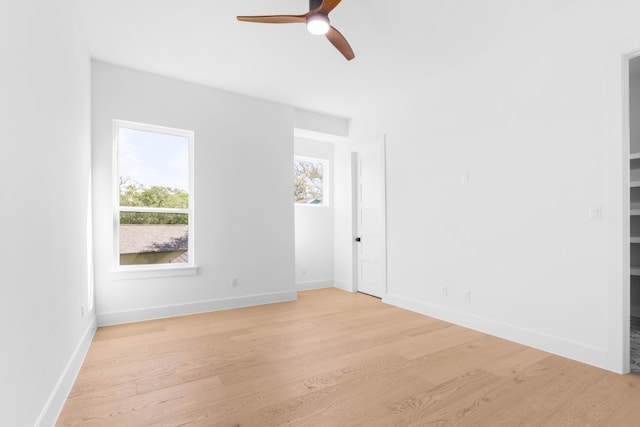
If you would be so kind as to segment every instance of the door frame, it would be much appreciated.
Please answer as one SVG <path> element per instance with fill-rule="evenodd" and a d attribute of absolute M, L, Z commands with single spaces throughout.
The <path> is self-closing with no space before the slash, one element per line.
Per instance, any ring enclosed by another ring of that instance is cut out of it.
<path fill-rule="evenodd" d="M 352 286 L 353 292 L 358 292 L 359 283 L 358 282 L 358 248 L 356 240 L 358 232 L 358 216 L 357 207 L 358 185 L 357 168 L 358 152 L 364 148 L 376 144 L 380 145 L 380 154 L 382 158 L 382 166 L 381 170 L 382 178 L 382 231 L 382 278 L 383 282 L 381 298 L 384 299 L 388 292 L 387 269 L 387 225 L 386 214 L 387 208 L 386 185 L 386 134 L 381 134 L 351 145 L 350 150 L 351 182 L 351 190 L 352 234 L 351 238 L 352 252 Z"/>
<path fill-rule="evenodd" d="M 630 373 L 630 353 L 631 349 L 630 340 L 631 293 L 630 265 L 631 261 L 630 234 L 630 180 L 631 116 L 631 75 L 630 71 L 631 61 L 640 57 L 640 48 L 622 55 L 622 122 L 623 126 L 622 133 L 622 156 L 623 198 L 622 203 L 623 209 L 622 238 L 623 245 L 622 252 L 624 261 L 622 287 L 622 296 L 623 306 L 621 312 L 623 324 L 622 329 L 622 373 Z"/>

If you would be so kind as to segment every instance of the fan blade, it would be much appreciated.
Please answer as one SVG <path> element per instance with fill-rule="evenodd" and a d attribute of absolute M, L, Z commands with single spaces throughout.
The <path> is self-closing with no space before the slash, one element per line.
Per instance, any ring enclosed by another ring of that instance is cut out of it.
<path fill-rule="evenodd" d="M 319 8 L 319 12 L 323 13 L 323 14 L 327 15 L 342 1 L 340 0 L 324 0 Z"/>
<path fill-rule="evenodd" d="M 353 51 L 346 39 L 337 29 L 331 26 L 329 30 L 326 35 L 327 39 L 342 53 L 347 60 L 352 60 L 355 56 Z"/>
<path fill-rule="evenodd" d="M 285 23 L 306 23 L 306 19 L 307 15 L 282 15 L 260 16 L 237 16 L 237 20 L 245 22 L 266 23 L 280 24 Z"/>

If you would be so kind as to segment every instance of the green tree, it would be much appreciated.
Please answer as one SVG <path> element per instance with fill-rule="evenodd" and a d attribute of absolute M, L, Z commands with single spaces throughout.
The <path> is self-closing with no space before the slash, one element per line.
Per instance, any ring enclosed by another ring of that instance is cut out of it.
<path fill-rule="evenodd" d="M 146 189 L 142 184 L 135 181 L 128 177 L 120 177 L 119 193 L 120 195 L 120 206 L 133 207 L 149 207 L 186 209 L 188 206 L 188 193 L 181 189 L 159 186 L 153 186 Z M 187 214 L 135 212 L 120 212 L 120 224 L 188 224 L 188 219 Z"/>

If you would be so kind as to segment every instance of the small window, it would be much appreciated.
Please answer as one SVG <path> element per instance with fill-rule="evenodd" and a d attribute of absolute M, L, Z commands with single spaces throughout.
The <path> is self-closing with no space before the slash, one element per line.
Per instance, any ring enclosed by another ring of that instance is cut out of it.
<path fill-rule="evenodd" d="M 163 268 L 194 266 L 192 166 L 193 132 L 121 121 L 114 121 L 115 161 L 115 210 L 114 215 L 115 233 L 114 256 L 116 266 L 124 268 Z"/>
<path fill-rule="evenodd" d="M 329 206 L 328 191 L 328 160 L 300 157 L 294 157 L 294 203 L 302 205 Z"/>

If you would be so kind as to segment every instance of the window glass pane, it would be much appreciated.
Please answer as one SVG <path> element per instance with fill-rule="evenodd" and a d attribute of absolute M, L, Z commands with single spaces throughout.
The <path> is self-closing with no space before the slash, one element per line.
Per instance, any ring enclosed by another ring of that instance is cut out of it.
<path fill-rule="evenodd" d="M 153 264 L 188 263 L 188 214 L 163 213 L 121 212 L 120 217 L 119 244 L 120 265 Z"/>
<path fill-rule="evenodd" d="M 189 172 L 189 138 L 183 136 L 144 131 L 120 127 L 118 131 L 118 158 L 120 205 L 125 206 L 159 207 L 172 208 L 188 208 Z"/>
<path fill-rule="evenodd" d="M 324 181 L 323 172 L 324 166 L 323 162 L 316 162 L 308 160 L 298 159 L 294 159 L 294 199 L 295 203 L 306 204 L 323 204 L 323 197 Z"/>

